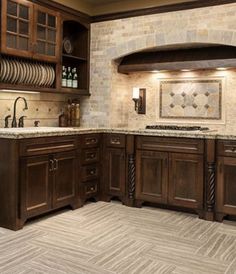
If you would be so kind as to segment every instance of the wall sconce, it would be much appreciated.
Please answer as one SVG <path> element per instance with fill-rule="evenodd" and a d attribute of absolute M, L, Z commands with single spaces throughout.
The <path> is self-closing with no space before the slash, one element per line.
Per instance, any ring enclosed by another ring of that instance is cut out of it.
<path fill-rule="evenodd" d="M 135 103 L 135 111 L 139 114 L 146 114 L 146 89 L 142 88 L 134 87 L 133 90 L 133 96 L 132 98 Z"/>

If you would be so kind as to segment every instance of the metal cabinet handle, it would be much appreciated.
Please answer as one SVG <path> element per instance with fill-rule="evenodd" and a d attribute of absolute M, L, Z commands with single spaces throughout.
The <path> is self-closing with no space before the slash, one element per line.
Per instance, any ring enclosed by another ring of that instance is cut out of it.
<path fill-rule="evenodd" d="M 54 170 L 58 170 L 58 160 L 56 159 L 54 159 Z"/>
<path fill-rule="evenodd" d="M 54 162 L 51 158 L 49 161 L 49 170 L 51 173 L 54 169 Z"/>
<path fill-rule="evenodd" d="M 115 138 L 111 138 L 110 143 L 113 144 L 117 145 L 121 144 L 120 139 L 119 137 Z"/>

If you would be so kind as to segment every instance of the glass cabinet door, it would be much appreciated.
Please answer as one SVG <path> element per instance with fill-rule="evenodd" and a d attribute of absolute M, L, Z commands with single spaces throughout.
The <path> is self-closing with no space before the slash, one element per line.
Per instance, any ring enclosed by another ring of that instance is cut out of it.
<path fill-rule="evenodd" d="M 44 61 L 52 60 L 50 61 L 57 60 L 58 58 L 59 51 L 58 47 L 59 47 L 58 37 L 60 33 L 59 28 L 60 24 L 59 23 L 59 17 L 58 13 L 47 9 L 37 5 L 35 5 L 35 22 L 36 26 L 35 39 L 35 45 L 34 49 L 35 57 L 40 57 L 44 59 L 46 60 Z"/>
<path fill-rule="evenodd" d="M 7 0 L 2 2 L 2 46 L 1 48 L 3 53 L 12 54 L 16 54 L 21 56 L 30 57 L 32 56 L 32 40 L 31 36 L 32 30 L 32 25 L 31 21 L 33 17 L 32 14 L 33 10 L 33 6 L 30 2 L 22 0 Z"/>

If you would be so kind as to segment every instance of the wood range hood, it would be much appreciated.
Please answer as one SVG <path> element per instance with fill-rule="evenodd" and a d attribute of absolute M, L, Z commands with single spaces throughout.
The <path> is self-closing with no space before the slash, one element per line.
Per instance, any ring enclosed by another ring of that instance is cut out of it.
<path fill-rule="evenodd" d="M 228 46 L 215 45 L 207 46 L 204 43 L 202 46 L 198 45 L 194 47 L 191 44 L 191 48 L 182 48 L 188 46 L 184 45 L 182 47 L 177 49 L 173 47 L 162 48 L 150 51 L 144 51 L 125 56 L 121 61 L 118 67 L 118 72 L 127 74 L 133 72 L 145 72 L 152 71 L 169 70 L 167 71 L 186 70 L 210 69 L 221 68 L 232 68 L 236 67 L 236 47 Z"/>

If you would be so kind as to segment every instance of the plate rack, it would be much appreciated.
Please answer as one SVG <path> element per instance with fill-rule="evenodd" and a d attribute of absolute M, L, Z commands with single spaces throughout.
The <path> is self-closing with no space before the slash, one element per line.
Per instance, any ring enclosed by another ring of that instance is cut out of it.
<path fill-rule="evenodd" d="M 51 89 L 56 87 L 56 66 L 53 64 L 37 61 L 24 59 L 22 58 L 8 56 L 2 55 L 0 58 L 0 83 L 3 84 L 15 86 L 22 86 L 36 88 L 46 88 Z"/>

